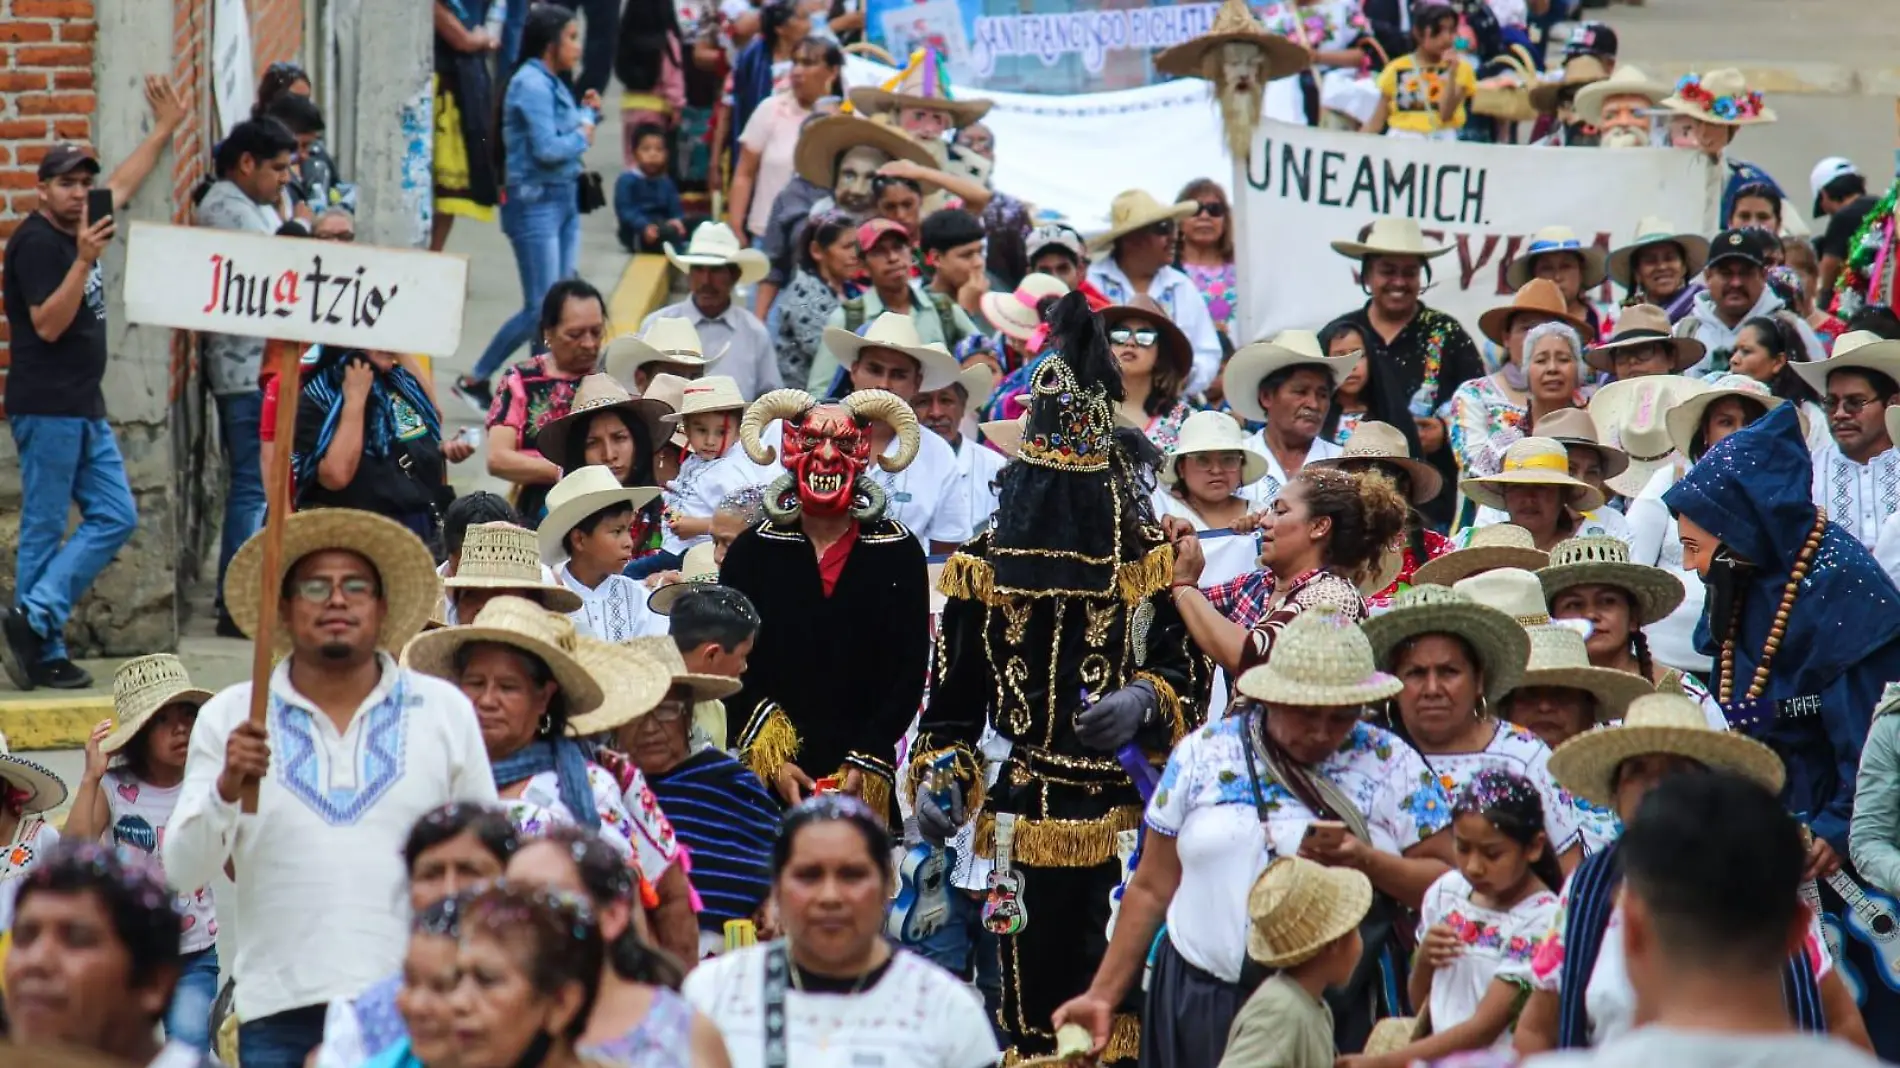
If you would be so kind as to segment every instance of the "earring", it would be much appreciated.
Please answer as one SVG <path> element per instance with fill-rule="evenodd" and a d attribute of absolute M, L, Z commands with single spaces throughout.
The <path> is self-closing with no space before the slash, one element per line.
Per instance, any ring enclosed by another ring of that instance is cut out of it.
<path fill-rule="evenodd" d="M 1480 721 L 1486 719 L 1489 715 L 1488 705 L 1486 697 L 1481 694 L 1474 705 L 1474 719 Z"/>
<path fill-rule="evenodd" d="M 551 713 L 544 712 L 540 719 L 538 733 L 543 736 L 551 734 L 552 730 L 552 724 Z"/>

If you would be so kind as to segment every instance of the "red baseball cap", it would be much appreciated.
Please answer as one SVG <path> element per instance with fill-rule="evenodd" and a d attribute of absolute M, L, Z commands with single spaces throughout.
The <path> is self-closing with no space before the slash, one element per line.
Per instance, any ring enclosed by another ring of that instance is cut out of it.
<path fill-rule="evenodd" d="M 911 235 L 904 225 L 891 219 L 880 217 L 873 217 L 860 224 L 857 233 L 860 249 L 867 250 L 871 248 L 885 235 L 894 233 L 900 235 L 907 246 L 912 243 Z"/>

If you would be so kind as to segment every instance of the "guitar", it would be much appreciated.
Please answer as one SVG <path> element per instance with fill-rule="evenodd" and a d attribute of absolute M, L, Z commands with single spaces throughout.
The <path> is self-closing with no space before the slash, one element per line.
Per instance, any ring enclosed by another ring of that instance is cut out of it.
<path fill-rule="evenodd" d="M 1013 867 L 1011 852 L 1016 816 L 1009 813 L 996 814 L 994 866 L 990 875 L 988 893 L 982 909 L 982 921 L 986 929 L 999 936 L 1019 934 L 1026 926 L 1028 916 L 1023 902 L 1024 876 Z"/>
<path fill-rule="evenodd" d="M 1806 880 L 1800 885 L 1799 896 L 1812 912 L 1821 931 L 1826 948 L 1836 969 L 1857 1005 L 1864 1003 L 1865 992 L 1857 972 L 1846 959 L 1844 953 L 1844 935 L 1840 921 L 1834 916 L 1824 911 L 1823 902 L 1816 883 L 1812 880 Z"/>
<path fill-rule="evenodd" d="M 1843 870 L 1838 870 L 1825 880 L 1848 906 L 1842 917 L 1849 932 L 1872 951 L 1882 979 L 1890 989 L 1900 990 L 1900 912 L 1895 911 L 1900 905 L 1893 898 L 1881 892 L 1865 888 Z"/>
<path fill-rule="evenodd" d="M 924 842 L 909 850 L 898 868 L 898 890 L 886 922 L 886 934 L 904 944 L 917 945 L 945 925 L 949 912 L 949 876 L 954 864 L 954 851 Z M 925 785 L 935 803 L 947 814 L 953 808 L 952 771 L 955 754 L 947 752 L 932 762 L 926 773 Z"/>

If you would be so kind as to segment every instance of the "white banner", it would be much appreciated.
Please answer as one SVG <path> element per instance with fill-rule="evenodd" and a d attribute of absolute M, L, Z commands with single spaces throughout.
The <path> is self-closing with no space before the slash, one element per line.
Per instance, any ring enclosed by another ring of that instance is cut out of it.
<path fill-rule="evenodd" d="M 124 296 L 128 321 L 187 330 L 448 357 L 458 350 L 467 285 L 467 261 L 463 256 L 202 228 L 136 223 L 130 228 Z"/>
<path fill-rule="evenodd" d="M 1245 173 L 1235 167 L 1236 230 L 1241 288 L 1239 339 L 1254 340 L 1287 328 L 1315 329 L 1365 303 L 1355 263 L 1332 250 L 1330 241 L 1358 239 L 1377 215 L 1405 216 L 1418 220 L 1430 244 L 1452 244 L 1454 251 L 1434 260 L 1426 304 L 1459 317 L 1475 340 L 1478 314 L 1511 299 L 1504 269 L 1532 232 L 1547 226 L 1568 225 L 1584 242 L 1608 249 L 1630 242 L 1643 215 L 1659 215 L 1685 232 L 1714 233 L 1719 202 L 1718 170 L 1700 153 L 1668 149 L 1553 148 L 1426 141 L 1317 129 L 1268 121 L 1261 123 Z M 1604 302 L 1621 298 L 1607 283 L 1595 296 Z"/>

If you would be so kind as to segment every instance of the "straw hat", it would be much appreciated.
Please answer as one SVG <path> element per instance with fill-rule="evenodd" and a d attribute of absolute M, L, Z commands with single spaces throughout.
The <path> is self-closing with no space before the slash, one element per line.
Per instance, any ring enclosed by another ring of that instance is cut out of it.
<path fill-rule="evenodd" d="M 1580 96 L 1582 88 L 1601 83 L 1609 77 L 1609 72 L 1597 56 L 1586 53 L 1568 57 L 1564 60 L 1559 78 L 1539 81 L 1529 89 L 1528 95 L 1531 105 L 1540 112 L 1549 113 L 1558 110 L 1565 90 L 1573 90 Z"/>
<path fill-rule="evenodd" d="M 1565 503 L 1580 511 L 1590 511 L 1603 506 L 1604 496 L 1596 488 L 1570 475 L 1568 471 L 1568 452 L 1562 444 L 1549 438 L 1532 436 L 1521 439 L 1507 447 L 1498 474 L 1462 479 L 1459 486 L 1464 495 L 1482 505 L 1500 509 L 1506 509 L 1503 491 L 1506 486 L 1555 486 L 1566 490 Z"/>
<path fill-rule="evenodd" d="M 1021 447 L 1026 430 L 1026 414 L 1016 419 L 988 421 L 979 424 L 979 431 L 983 440 L 994 447 L 1005 456 L 1012 460 L 1016 458 Z"/>
<path fill-rule="evenodd" d="M 1480 316 L 1479 325 L 1482 335 L 1503 346 L 1513 318 L 1520 314 L 1534 314 L 1569 326 L 1578 333 L 1580 341 L 1591 334 L 1587 324 L 1569 313 L 1567 304 L 1555 282 L 1545 279 L 1531 279 L 1520 283 L 1509 304 L 1492 307 Z"/>
<path fill-rule="evenodd" d="M 1633 262 L 1635 254 L 1641 249 L 1660 244 L 1676 244 L 1680 249 L 1685 261 L 1685 279 L 1692 279 L 1701 273 L 1709 252 L 1709 239 L 1698 234 L 1679 232 L 1672 223 L 1658 216 L 1645 216 L 1638 223 L 1635 236 L 1631 243 L 1611 250 L 1606 265 L 1608 276 L 1626 288 L 1635 287 Z"/>
<path fill-rule="evenodd" d="M 1364 874 L 1354 869 L 1329 867 L 1298 857 L 1280 857 L 1271 862 L 1255 881 L 1248 895 L 1249 931 L 1247 941 L 1248 956 L 1266 967 L 1289 968 L 1311 959 L 1330 944 L 1356 930 L 1372 904 L 1372 884 Z"/>
<path fill-rule="evenodd" d="M 749 284 L 763 278 L 770 268 L 769 258 L 761 251 L 744 247 L 729 226 L 725 222 L 708 221 L 696 226 L 685 250 L 681 252 L 670 242 L 665 245 L 665 254 L 674 267 L 685 273 L 695 267 L 735 267 L 739 269 L 739 284 Z"/>
<path fill-rule="evenodd" d="M 1176 441 L 1166 451 L 1159 478 L 1164 485 L 1173 486 L 1180 482 L 1177 459 L 1194 453 L 1237 452 L 1243 457 L 1239 485 L 1243 487 L 1252 484 L 1265 474 L 1267 462 L 1264 456 L 1246 447 L 1246 436 L 1234 419 L 1223 411 L 1200 411 L 1189 416 L 1181 425 Z"/>
<path fill-rule="evenodd" d="M 442 587 L 431 552 L 417 536 L 402 524 L 366 511 L 341 508 L 321 508 L 295 512 L 286 518 L 278 574 L 263 575 L 264 530 L 255 534 L 240 547 L 228 567 L 224 585 L 225 606 L 233 620 L 248 638 L 257 635 L 263 583 L 281 587 L 284 578 L 303 557 L 329 550 L 349 551 L 367 560 L 377 574 L 386 612 L 377 647 L 390 651 L 399 650 L 420 631 L 442 601 Z M 291 637 L 283 626 L 273 629 L 273 649 L 279 655 L 290 652 Z"/>
<path fill-rule="evenodd" d="M 1321 607 L 1301 613 L 1283 630 L 1270 661 L 1245 671 L 1236 682 L 1237 692 L 1261 702 L 1308 707 L 1340 707 L 1362 705 L 1388 698 L 1404 688 L 1398 679 L 1379 670 L 1366 633 L 1336 610 Z"/>
<path fill-rule="evenodd" d="M 671 684 L 687 686 L 692 690 L 694 702 L 719 700 L 738 692 L 743 684 L 735 677 L 690 672 L 675 642 L 668 636 L 643 636 L 630 639 L 621 644 L 633 649 L 662 666 L 669 674 Z"/>
<path fill-rule="evenodd" d="M 1536 687 L 1561 688 L 1583 691 L 1594 698 L 1596 720 L 1600 723 L 1621 719 L 1632 701 L 1656 690 L 1646 679 L 1634 673 L 1592 666 L 1588 661 L 1586 638 L 1577 630 L 1563 624 L 1527 627 L 1530 644 L 1527 666 L 1518 686 L 1518 690 Z"/>
<path fill-rule="evenodd" d="M 1426 1035 L 1421 1032 L 1420 1017 L 1406 1016 L 1402 1017 L 1388 1017 L 1377 1020 L 1367 1038 L 1362 1052 L 1365 1057 L 1379 1057 L 1394 1053 Z"/>
<path fill-rule="evenodd" d="M 1565 226 L 1548 226 L 1533 233 L 1506 269 L 1505 278 L 1508 285 L 1521 288 L 1531 280 L 1535 257 L 1562 252 L 1577 254 L 1583 262 L 1582 287 L 1585 291 L 1603 282 L 1608 252 L 1601 247 L 1583 242 L 1572 228 Z"/>
<path fill-rule="evenodd" d="M 581 715 L 569 715 L 568 734 L 578 736 L 597 734 L 614 730 L 647 714 L 665 698 L 672 684 L 670 668 L 643 652 L 624 645 L 581 636 L 576 640 L 575 657 L 600 685 L 602 700 L 597 710 Z M 672 639 L 663 638 L 670 645 Z"/>
<path fill-rule="evenodd" d="M 1671 349 L 1673 361 L 1671 373 L 1682 373 L 1700 361 L 1706 353 L 1706 345 L 1693 338 L 1674 336 L 1667 312 L 1655 305 L 1639 304 L 1625 309 L 1616 321 L 1615 332 L 1609 341 L 1594 345 L 1586 350 L 1584 357 L 1589 366 L 1606 373 L 1615 374 L 1614 353 L 1617 349 L 1659 344 Z"/>
<path fill-rule="evenodd" d="M 658 615 L 670 615 L 671 608 L 680 596 L 697 588 L 718 583 L 719 569 L 714 561 L 715 549 L 711 541 L 703 541 L 687 550 L 680 567 L 680 580 L 660 586 L 649 595 L 646 606 Z"/>
<path fill-rule="evenodd" d="M 1108 305 L 1098 311 L 1105 332 L 1130 319 L 1140 319 L 1153 325 L 1157 332 L 1157 360 L 1166 360 L 1173 364 L 1178 375 L 1184 380 L 1191 375 L 1193 367 L 1193 349 L 1185 333 L 1174 323 L 1166 310 L 1150 296 L 1137 293 L 1127 304 Z"/>
<path fill-rule="evenodd" d="M 570 617 L 544 609 L 528 599 L 503 595 L 489 601 L 470 624 L 445 627 L 414 638 L 403 651 L 403 664 L 421 673 L 456 682 L 455 656 L 460 649 L 474 643 L 495 643 L 527 653 L 541 660 L 558 683 L 570 721 L 598 709 L 604 699 L 601 685 L 578 657 L 580 638 Z"/>
<path fill-rule="evenodd" d="M 1335 466 L 1345 468 L 1370 463 L 1374 466 L 1396 467 L 1405 473 L 1410 483 L 1412 503 L 1421 505 L 1435 499 L 1442 488 L 1443 476 L 1434 466 L 1410 457 L 1408 443 L 1402 432 L 1389 424 L 1375 420 L 1360 423 L 1347 441 L 1340 456 L 1306 462 L 1309 467 Z"/>
<path fill-rule="evenodd" d="M 692 381 L 665 371 L 651 376 L 642 397 L 664 404 L 668 411 L 676 411 L 683 402 L 684 387 Z M 685 432 L 674 425 L 672 429 L 672 436 L 666 440 L 672 444 L 683 448 L 686 444 Z"/>
<path fill-rule="evenodd" d="M 1568 448 L 1575 447 L 1591 448 L 1599 455 L 1603 474 L 1606 479 L 1621 473 L 1629 466 L 1628 453 L 1602 443 L 1595 424 L 1587 410 L 1576 408 L 1557 409 L 1539 420 L 1536 426 L 1538 435 L 1560 442 Z"/>
<path fill-rule="evenodd" d="M 23 814 L 32 814 L 54 810 L 64 803 L 68 795 L 68 787 L 58 775 L 41 764 L 12 754 L 4 736 L 0 734 L 0 780 L 28 795 L 21 809 Z"/>
<path fill-rule="evenodd" d="M 810 121 L 801 128 L 794 151 L 794 168 L 797 174 L 816 185 L 829 190 L 836 184 L 838 163 L 842 155 L 853 148 L 862 146 L 875 149 L 894 160 L 903 159 L 924 167 L 934 168 L 939 165 L 927 147 L 897 126 L 852 114 L 838 114 Z M 926 195 L 937 188 L 933 183 L 920 183 Z"/>
<path fill-rule="evenodd" d="M 1500 568 L 1519 568 L 1533 571 L 1547 565 L 1549 555 L 1535 547 L 1534 539 L 1528 530 L 1510 523 L 1500 523 L 1472 529 L 1465 546 L 1422 564 L 1413 574 L 1414 584 L 1433 584 L 1449 586 L 1467 577 Z"/>
<path fill-rule="evenodd" d="M 672 428 L 664 424 L 671 409 L 661 399 L 634 397 L 613 374 L 595 373 L 583 377 L 577 386 L 568 412 L 544 424 L 535 434 L 536 449 L 547 457 L 567 457 L 573 435 L 583 433 L 596 413 L 611 410 L 621 410 L 646 429 L 649 448 L 656 447 L 670 436 Z"/>
<path fill-rule="evenodd" d="M 1165 222 L 1176 222 L 1189 217 L 1199 210 L 1198 202 L 1191 199 L 1170 204 L 1162 204 L 1145 190 L 1131 189 L 1118 194 L 1110 205 L 1110 226 L 1105 230 L 1087 237 L 1090 254 L 1099 254 L 1109 251 L 1117 239 L 1154 224 Z"/>
<path fill-rule="evenodd" d="M 566 535 L 582 520 L 607 507 L 624 502 L 637 509 L 659 496 L 660 491 L 654 487 L 622 487 L 610 470 L 602 465 L 587 465 L 570 472 L 548 491 L 546 497 L 547 513 L 536 532 L 542 560 L 551 566 L 569 558 L 565 545 Z"/>
<path fill-rule="evenodd" d="M 598 365 L 619 382 L 632 383 L 634 371 L 647 364 L 655 363 L 704 369 L 722 358 L 730 345 L 713 355 L 705 355 L 696 329 L 684 318 L 663 315 L 653 320 L 643 336 L 623 335 L 610 340 Z"/>
<path fill-rule="evenodd" d="M 1635 602 L 1631 622 L 1632 628 L 1651 624 L 1667 616 L 1681 604 L 1687 594 L 1682 582 L 1672 571 L 1631 562 L 1627 543 L 1610 535 L 1570 538 L 1552 548 L 1549 565 L 1537 572 L 1545 597 L 1552 600 L 1565 590 L 1584 585 L 1602 585 L 1624 590 Z"/>
<path fill-rule="evenodd" d="M 823 336 L 824 345 L 835 355 L 840 366 L 847 368 L 854 366 L 861 352 L 867 348 L 887 349 L 917 359 L 922 376 L 917 392 L 931 392 L 946 388 L 957 380 L 960 365 L 955 357 L 940 344 L 924 344 L 918 333 L 915 321 L 910 315 L 887 311 L 881 313 L 858 333 L 835 326 L 826 326 Z"/>
<path fill-rule="evenodd" d="M 912 53 L 906 66 L 880 86 L 852 88 L 848 95 L 853 108 L 868 115 L 912 109 L 925 109 L 949 114 L 953 129 L 971 125 L 988 113 L 992 105 L 990 100 L 957 100 L 952 96 L 947 69 L 941 57 L 932 49 L 920 48 Z"/>
<path fill-rule="evenodd" d="M 1658 104 L 1671 92 L 1667 86 L 1649 79 L 1643 71 L 1628 63 L 1619 63 L 1615 70 L 1605 78 L 1586 85 L 1576 93 L 1574 105 L 1578 117 L 1592 126 L 1601 126 L 1603 119 L 1603 106 L 1608 99 L 1618 96 L 1642 96 L 1653 106 Z"/>
<path fill-rule="evenodd" d="M 1416 220 L 1405 217 L 1378 217 L 1371 224 L 1361 240 L 1335 240 L 1329 243 L 1332 249 L 1343 256 L 1357 260 L 1375 256 L 1414 257 L 1427 260 L 1449 253 L 1453 246 L 1435 246 L 1426 244 L 1420 225 Z"/>
<path fill-rule="evenodd" d="M 1511 567 L 1494 569 L 1458 581 L 1452 588 L 1476 603 L 1495 609 L 1514 619 L 1520 626 L 1531 627 L 1550 625 L 1552 621 L 1547 609 L 1543 588 L 1534 572 L 1520 568 Z"/>
<path fill-rule="evenodd" d="M 1774 396 L 1767 385 L 1744 375 L 1731 374 L 1703 380 L 1710 388 L 1677 402 L 1665 413 L 1665 427 L 1673 447 L 1685 457 L 1690 456 L 1694 437 L 1700 429 L 1707 409 L 1720 399 L 1734 397 L 1760 404 L 1765 412 L 1785 403 L 1783 398 Z"/>
<path fill-rule="evenodd" d="M 535 532 L 506 522 L 492 522 L 469 526 L 455 575 L 443 580 L 443 586 L 450 592 L 461 589 L 527 591 L 535 593 L 549 610 L 564 613 L 578 610 L 583 602 L 577 593 L 558 583 L 547 583 Z"/>
<path fill-rule="evenodd" d="M 1060 297 L 1069 293 L 1069 287 L 1059 279 L 1044 273 L 1026 274 L 1013 292 L 985 291 L 978 301 L 984 318 L 1001 332 L 1018 341 L 1026 342 L 1041 324 L 1037 309 L 1039 302 L 1051 296 Z"/>
<path fill-rule="evenodd" d="M 1778 794 L 1785 782 L 1785 771 L 1781 759 L 1767 746 L 1743 734 L 1711 729 L 1697 700 L 1676 693 L 1650 693 L 1635 698 L 1627 708 L 1623 722 L 1579 735 L 1562 744 L 1549 758 L 1549 770 L 1560 786 L 1575 795 L 1603 807 L 1615 806 L 1615 773 L 1624 761 L 1644 754 L 1671 754 L 1691 759 L 1708 767 L 1730 771 L 1753 779 L 1770 791 Z"/>
<path fill-rule="evenodd" d="M 1713 124 L 1736 127 L 1775 122 L 1777 117 L 1773 110 L 1765 106 L 1761 93 L 1748 88 L 1741 72 L 1733 68 L 1718 68 L 1701 75 L 1689 74 L 1678 81 L 1673 93 L 1661 101 L 1661 106 L 1667 110 Z"/>
<path fill-rule="evenodd" d="M 1245 418 L 1257 422 L 1267 422 L 1267 415 L 1259 400 L 1259 385 L 1276 371 L 1293 366 L 1309 366 L 1329 374 L 1335 388 L 1349 376 L 1360 359 L 1358 353 L 1329 357 L 1314 331 L 1288 329 L 1281 331 L 1271 341 L 1253 343 L 1242 347 L 1231 357 L 1222 373 L 1223 391 L 1232 409 Z"/>
<path fill-rule="evenodd" d="M 1268 68 L 1261 78 L 1261 84 L 1306 70 L 1311 64 L 1311 57 L 1306 48 L 1287 38 L 1269 33 L 1254 15 L 1244 0 L 1224 0 L 1207 33 L 1161 51 L 1154 59 L 1155 70 L 1171 76 L 1206 78 L 1204 59 L 1227 43 L 1246 43 L 1258 48 L 1267 60 Z"/>
<path fill-rule="evenodd" d="M 154 654 L 127 660 L 115 673 L 113 685 L 114 711 L 114 728 L 101 743 L 101 751 L 107 754 L 116 753 L 132 740 L 152 717 L 164 707 L 177 703 L 200 706 L 212 696 L 210 691 L 194 687 L 181 660 L 172 654 Z"/>
<path fill-rule="evenodd" d="M 957 384 L 963 385 L 966 395 L 966 409 L 971 410 L 979 409 L 988 402 L 993 395 L 998 382 L 997 374 L 994 368 L 986 363 L 968 363 L 963 365 L 957 376 Z"/>
<path fill-rule="evenodd" d="M 1675 404 L 1708 388 L 1703 382 L 1680 375 L 1655 375 L 1608 383 L 1597 390 L 1587 407 L 1604 441 L 1613 441 L 1630 456 L 1630 465 L 1622 474 L 1606 481 L 1618 494 L 1633 498 L 1639 495 L 1655 472 L 1672 463 L 1676 453 L 1665 423 L 1666 413 Z"/>
<path fill-rule="evenodd" d="M 706 376 L 683 387 L 680 405 L 674 413 L 663 415 L 662 420 L 669 424 L 683 424 L 685 418 L 690 415 L 717 412 L 743 412 L 749 403 L 741 393 L 735 379 L 728 375 Z"/>
<path fill-rule="evenodd" d="M 1478 658 L 1485 677 L 1487 698 L 1494 702 L 1517 685 L 1528 655 L 1528 640 L 1523 625 L 1504 612 L 1479 603 L 1455 589 L 1434 585 L 1415 585 L 1397 596 L 1392 607 L 1362 624 L 1380 664 L 1390 665 L 1398 646 L 1409 639 L 1432 634 L 1448 634 L 1464 639 Z"/>
<path fill-rule="evenodd" d="M 1819 394 L 1826 396 L 1829 376 L 1835 371 L 1857 368 L 1875 371 L 1900 381 L 1900 340 L 1886 340 L 1871 331 L 1851 331 L 1837 338 L 1829 358 L 1819 361 L 1794 360 L 1788 365 Z"/>

